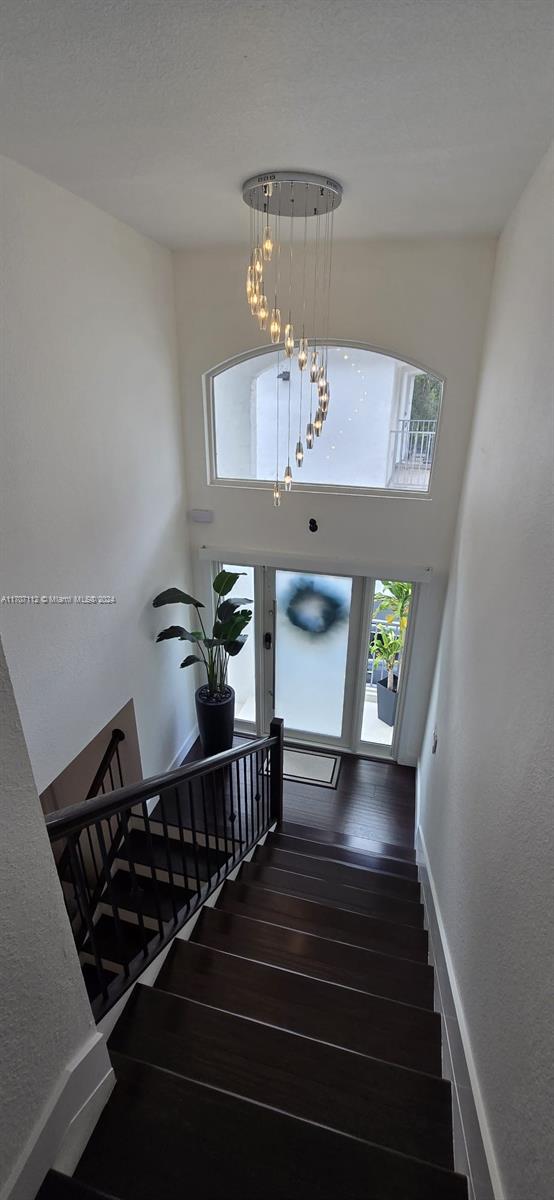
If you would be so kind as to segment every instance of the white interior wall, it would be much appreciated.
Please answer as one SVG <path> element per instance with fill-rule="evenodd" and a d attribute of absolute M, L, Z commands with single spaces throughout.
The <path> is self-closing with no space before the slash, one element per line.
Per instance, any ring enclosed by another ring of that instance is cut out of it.
<path fill-rule="evenodd" d="M 181 410 L 178 394 L 173 275 L 170 253 L 66 191 L 6 159 L 0 159 L 2 383 L 2 430 L 0 468 L 2 481 L 0 593 L 4 594 L 69 595 L 115 595 L 115 605 L 0 605 L 0 623 L 38 790 L 46 786 L 130 698 L 134 698 L 144 773 L 167 769 L 194 725 L 192 677 L 179 669 L 180 644 L 155 645 L 154 636 L 166 619 L 151 608 L 152 597 L 166 586 L 190 584 L 186 542 Z"/>
<path fill-rule="evenodd" d="M 94 1025 L 48 840 L 3 650 L 0 641 L 0 845 L 7 850 L 0 857 L 0 979 L 0 1068 L 2 1099 L 0 1107 L 0 1194 L 42 1117 L 47 1100 L 71 1062 L 94 1036 Z M 104 1050 L 107 1070 L 110 1063 Z"/>
<path fill-rule="evenodd" d="M 459 1017 L 498 1198 L 545 1200 L 551 1195 L 550 992 L 548 933 L 552 869 L 552 731 L 553 691 L 552 650 L 552 410 L 554 365 L 552 357 L 552 211 L 553 155 L 551 150 L 529 185 L 503 233 L 499 248 L 481 382 L 462 501 L 435 679 L 420 768 L 420 824 L 453 970 L 453 989 L 460 1001 Z M 433 729 L 439 733 L 436 757 L 430 753 Z"/>
<path fill-rule="evenodd" d="M 472 416 L 496 245 L 495 239 L 475 237 L 406 239 L 359 242 L 335 242 L 330 336 L 344 342 L 359 341 L 422 364 L 446 380 L 432 498 L 371 497 L 292 492 L 275 511 L 269 492 L 207 484 L 202 375 L 220 363 L 264 343 L 246 306 L 244 290 L 247 232 L 245 227 L 245 246 L 183 252 L 175 255 L 179 341 L 186 434 L 185 459 L 189 506 L 214 510 L 213 524 L 190 527 L 191 546 L 227 547 L 233 561 L 247 560 L 248 550 L 273 554 L 299 555 L 307 570 L 316 558 L 340 569 L 342 562 L 356 562 L 364 573 L 409 578 L 409 567 L 431 567 L 431 582 L 424 584 L 414 632 L 414 666 L 406 697 L 407 714 L 400 751 L 402 761 L 416 761 L 424 723 L 440 623 L 440 614 Z M 310 516 L 317 517 L 319 532 L 314 535 L 307 528 Z"/>

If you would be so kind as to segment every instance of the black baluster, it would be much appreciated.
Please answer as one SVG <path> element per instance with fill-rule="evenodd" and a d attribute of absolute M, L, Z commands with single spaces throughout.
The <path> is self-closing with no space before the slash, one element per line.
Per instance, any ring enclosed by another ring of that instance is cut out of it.
<path fill-rule="evenodd" d="M 187 785 L 190 810 L 193 855 L 198 897 L 200 897 L 201 890 L 200 873 L 199 868 L 196 823 L 194 808 L 194 797 L 192 791 L 190 781 Z"/>
<path fill-rule="evenodd" d="M 248 794 L 247 785 L 246 762 L 244 758 L 242 761 L 242 770 L 244 790 L 245 821 L 245 834 L 246 840 L 245 844 L 248 848 L 250 844 L 251 838 L 251 831 L 249 831 L 248 810 Z"/>
<path fill-rule="evenodd" d="M 85 923 L 87 927 L 91 953 L 94 958 L 98 975 L 103 997 L 107 1000 L 107 989 L 105 972 L 96 942 L 91 912 L 88 901 L 86 881 L 77 851 L 77 838 L 71 834 L 68 840 L 69 855 L 74 877 L 77 881 L 82 898 Z"/>
<path fill-rule="evenodd" d="M 181 851 L 181 855 L 184 883 L 186 894 L 186 908 L 188 913 L 190 908 L 191 898 L 189 884 L 186 850 L 187 844 L 184 835 L 184 831 L 182 818 L 181 799 L 179 784 L 174 789 L 175 803 L 178 819 L 179 841 Z"/>
<path fill-rule="evenodd" d="M 95 827 L 102 859 L 106 889 L 100 896 L 100 902 L 106 903 L 105 897 L 106 893 L 111 907 L 116 931 L 116 937 L 122 953 L 122 962 L 125 975 L 129 976 L 129 968 L 125 938 L 118 906 L 113 889 L 113 883 L 111 875 L 111 869 L 102 826 L 102 818 L 96 822 Z M 109 820 L 107 824 L 109 829 Z"/>
<path fill-rule="evenodd" d="M 149 862 L 154 888 L 154 895 L 160 940 L 164 935 L 164 928 L 161 911 L 158 887 L 158 881 L 156 867 L 154 861 L 154 851 L 147 804 L 147 801 L 143 801 L 141 806 L 146 835 L 147 836 L 149 856 Z"/>
<path fill-rule="evenodd" d="M 138 882 L 138 876 L 133 856 L 131 852 L 129 833 L 129 813 L 122 814 L 122 819 L 118 833 L 121 837 L 126 846 L 127 854 L 127 860 L 132 882 L 132 892 L 136 899 L 138 924 L 141 932 L 141 937 L 143 952 L 146 956 L 148 944 L 148 941 L 142 908 L 142 899 L 140 886 Z"/>
<path fill-rule="evenodd" d="M 165 811 L 164 794 L 160 791 L 159 800 L 159 806 L 162 818 L 162 822 L 164 833 L 164 842 L 170 889 L 171 904 L 175 923 L 177 920 L 177 909 L 174 891 L 175 887 L 170 852 L 170 842 L 168 830 L 168 825 Z"/>
<path fill-rule="evenodd" d="M 209 830 L 206 804 L 205 781 L 203 775 L 200 778 L 203 818 L 206 848 L 208 881 L 210 880 L 212 875 L 211 860 L 210 834 Z M 216 866 L 217 864 L 217 854 L 216 856 Z"/>
<path fill-rule="evenodd" d="M 232 857 L 234 858 L 236 854 L 236 843 L 235 828 L 237 817 L 234 807 L 232 780 L 232 764 L 229 764 L 225 769 L 227 773 L 228 789 L 229 818 L 230 828 L 230 834 L 232 849 Z"/>
<path fill-rule="evenodd" d="M 238 817 L 239 833 L 239 853 L 242 853 L 243 845 L 242 818 L 240 800 L 240 777 L 238 760 L 234 762 L 236 782 L 236 800 Z M 233 763 L 231 764 L 231 772 L 232 770 Z"/>
<path fill-rule="evenodd" d="M 115 752 L 118 770 L 119 780 L 119 786 L 123 788 L 123 780 L 119 747 L 119 745 L 116 745 L 116 750 Z"/>
<path fill-rule="evenodd" d="M 214 820 L 215 843 L 216 849 L 216 856 L 217 878 L 220 879 L 221 873 L 220 853 L 219 842 L 219 827 L 217 817 L 217 802 L 215 782 L 213 773 L 206 778 L 209 779 Z"/>

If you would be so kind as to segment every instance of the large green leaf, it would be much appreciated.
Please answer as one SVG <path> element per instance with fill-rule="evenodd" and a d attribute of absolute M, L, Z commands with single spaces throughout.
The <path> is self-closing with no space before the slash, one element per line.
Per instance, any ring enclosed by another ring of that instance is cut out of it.
<path fill-rule="evenodd" d="M 245 575 L 246 572 L 235 573 L 222 570 L 216 576 L 213 582 L 213 588 L 217 595 L 222 596 L 227 595 L 232 589 L 241 575 Z"/>
<path fill-rule="evenodd" d="M 223 622 L 215 621 L 213 630 L 214 636 L 223 640 L 234 640 L 242 631 L 251 620 L 252 614 L 251 610 L 241 610 L 231 616 L 229 620 Z"/>
<path fill-rule="evenodd" d="M 225 650 L 229 656 L 236 656 L 242 648 L 247 640 L 247 635 L 243 635 L 233 640 L 225 643 Z"/>
<path fill-rule="evenodd" d="M 183 668 L 192 665 L 197 662 L 199 663 L 203 662 L 201 658 L 195 655 L 188 655 L 183 661 L 180 665 L 182 669 Z"/>
<path fill-rule="evenodd" d="M 187 631 L 184 627 L 174 625 L 169 627 L 158 634 L 156 641 L 159 642 L 177 637 L 180 640 L 196 642 L 202 640 L 203 636 L 201 633 Z"/>
<path fill-rule="evenodd" d="M 153 599 L 153 607 L 159 607 L 166 604 L 177 603 L 182 603 L 191 605 L 198 609 L 204 607 L 202 603 L 178 588 L 168 588 Z"/>
<path fill-rule="evenodd" d="M 247 598 L 238 598 L 232 597 L 222 601 L 218 604 L 216 616 L 220 622 L 224 622 L 228 620 L 238 608 L 241 608 L 246 605 L 252 604 L 252 600 Z"/>

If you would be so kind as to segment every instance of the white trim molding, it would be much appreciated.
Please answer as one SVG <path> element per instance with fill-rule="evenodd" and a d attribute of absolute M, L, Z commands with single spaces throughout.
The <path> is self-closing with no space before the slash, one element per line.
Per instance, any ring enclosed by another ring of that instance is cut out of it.
<path fill-rule="evenodd" d="M 452 1082 L 455 1169 L 468 1177 L 469 1200 L 506 1200 L 489 1127 L 461 998 L 452 961 L 423 833 L 418 825 L 416 835 L 416 848 L 425 912 L 425 920 L 429 935 L 430 960 L 435 970 L 435 1009 L 440 1012 L 442 1031 L 443 1074 Z"/>
<path fill-rule="evenodd" d="M 114 1085 L 115 1079 L 104 1037 L 99 1031 L 95 1031 L 79 1053 L 67 1064 L 52 1091 L 37 1122 L 0 1194 L 0 1200 L 29 1200 L 36 1195 L 48 1171 L 53 1165 L 70 1175 L 75 1167 Z"/>
<path fill-rule="evenodd" d="M 169 771 L 176 769 L 180 766 L 199 736 L 196 723 L 189 732 L 167 769 Z"/>

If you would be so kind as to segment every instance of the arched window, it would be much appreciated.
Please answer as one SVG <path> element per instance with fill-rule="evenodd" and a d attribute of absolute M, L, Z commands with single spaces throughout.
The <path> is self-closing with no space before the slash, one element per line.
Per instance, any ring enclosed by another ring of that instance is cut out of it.
<path fill-rule="evenodd" d="M 210 482 L 259 486 L 282 478 L 288 460 L 292 468 L 294 487 L 340 491 L 388 491 L 417 494 L 429 494 L 444 380 L 417 365 L 371 348 L 358 345 L 333 345 L 329 347 L 327 375 L 331 386 L 330 406 L 319 436 L 315 436 L 312 450 L 306 447 L 306 425 L 313 421 L 317 404 L 317 385 L 310 385 L 308 374 L 274 348 L 229 361 L 206 376 L 210 454 Z M 295 460 L 295 446 L 301 441 L 305 455 L 300 466 Z"/>

